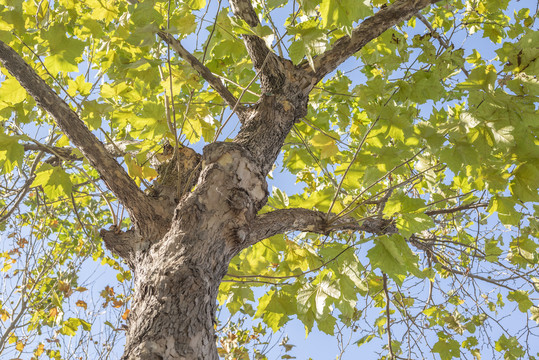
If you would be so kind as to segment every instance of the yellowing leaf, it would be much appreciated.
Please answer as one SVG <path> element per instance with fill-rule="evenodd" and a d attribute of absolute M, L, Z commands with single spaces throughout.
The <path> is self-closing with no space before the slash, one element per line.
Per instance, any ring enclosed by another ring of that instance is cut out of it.
<path fill-rule="evenodd" d="M 43 354 L 45 346 L 43 345 L 45 344 L 40 343 L 37 348 L 34 352 L 34 354 L 37 358 L 38 357 Z"/>
<path fill-rule="evenodd" d="M 58 315 L 58 309 L 56 307 L 49 309 L 49 317 L 54 318 Z"/>
<path fill-rule="evenodd" d="M 10 316 L 8 312 L 4 309 L 0 309 L 0 319 L 5 322 Z"/>
<path fill-rule="evenodd" d="M 18 341 L 16 345 L 16 350 L 21 352 L 23 351 L 25 346 L 23 342 L 19 341 Z"/>
<path fill-rule="evenodd" d="M 87 307 L 87 303 L 82 300 L 78 300 L 76 303 L 77 308 L 78 307 L 81 307 L 85 309 L 86 311 Z"/>

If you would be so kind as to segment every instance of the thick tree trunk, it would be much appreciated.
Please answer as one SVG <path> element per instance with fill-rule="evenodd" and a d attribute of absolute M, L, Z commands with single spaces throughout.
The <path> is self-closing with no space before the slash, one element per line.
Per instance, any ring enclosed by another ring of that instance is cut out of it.
<path fill-rule="evenodd" d="M 168 233 L 159 241 L 146 241 L 136 238 L 136 232 L 128 233 L 134 237 L 126 242 L 127 233 L 116 237 L 108 231 L 103 234 L 106 245 L 128 260 L 134 272 L 135 286 L 126 344 L 123 360 L 146 359 L 150 360 L 167 359 L 218 359 L 214 331 L 216 300 L 219 286 L 233 256 L 246 246 L 250 231 L 249 226 L 267 199 L 267 186 L 263 172 L 243 146 L 232 143 L 214 143 L 204 148 L 203 167 L 195 190 L 184 197 L 178 205 Z M 136 248 L 122 247 L 119 243 L 139 244 Z"/>
<path fill-rule="evenodd" d="M 225 256 L 216 257 L 195 246 L 189 246 L 183 249 L 175 249 L 186 239 L 185 235 L 178 234 L 174 236 L 168 236 L 160 248 L 151 251 L 137 267 L 135 288 L 131 311 L 129 315 L 129 327 L 123 360 L 198 359 L 218 359 L 214 334 L 214 324 L 216 305 L 216 299 L 220 281 L 226 272 L 228 262 Z M 193 241 L 209 243 L 206 239 L 193 239 Z"/>

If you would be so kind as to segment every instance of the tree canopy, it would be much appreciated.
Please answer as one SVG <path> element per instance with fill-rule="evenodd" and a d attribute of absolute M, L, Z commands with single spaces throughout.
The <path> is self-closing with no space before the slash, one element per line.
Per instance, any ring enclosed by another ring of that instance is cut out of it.
<path fill-rule="evenodd" d="M 134 269 L 138 268 L 133 248 L 122 247 L 134 234 L 143 239 L 167 238 L 186 203 L 199 191 L 230 206 L 239 222 L 234 229 L 237 240 L 216 300 L 233 317 L 215 319 L 219 355 L 228 359 L 265 359 L 264 342 L 291 321 L 301 321 L 307 333 L 319 331 L 339 338 L 338 358 L 352 347 L 376 345 L 380 359 L 461 358 L 539 359 L 539 138 L 539 33 L 536 28 L 537 4 L 505 0 L 291 0 L 112 0 L 0 0 L 0 267 L 3 279 L 0 301 L 0 355 L 24 359 L 119 358 L 130 319 Z M 224 194 L 219 186 L 205 188 L 212 170 L 233 166 L 243 190 Z M 90 271 L 97 262 L 115 276 L 92 288 Z M 231 159 L 212 155 L 220 145 L 229 146 Z M 284 341 L 282 358 L 315 356 L 293 353 Z M 244 174 L 257 173 L 251 182 Z"/>

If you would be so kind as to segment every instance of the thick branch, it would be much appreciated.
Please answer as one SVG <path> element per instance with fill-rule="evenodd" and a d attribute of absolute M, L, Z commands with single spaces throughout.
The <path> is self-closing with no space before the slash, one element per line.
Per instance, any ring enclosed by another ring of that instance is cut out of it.
<path fill-rule="evenodd" d="M 141 190 L 89 129 L 85 125 L 78 116 L 12 48 L 0 40 L 0 61 L 36 101 L 38 105 L 48 112 L 54 119 L 59 126 L 90 163 L 99 173 L 109 188 L 129 211 L 135 223 L 139 225 L 144 221 L 148 226 L 153 222 L 160 223 L 164 222 L 168 223 L 167 217 L 156 202 L 150 200 Z"/>
<path fill-rule="evenodd" d="M 238 115 L 242 118 L 246 112 L 246 108 L 238 104 L 238 100 L 234 96 L 222 82 L 218 77 L 217 77 L 193 55 L 186 50 L 177 39 L 176 39 L 170 34 L 163 31 L 158 31 L 158 35 L 162 39 L 176 51 L 178 55 L 188 62 L 194 70 L 198 72 L 200 76 L 206 80 L 210 85 L 226 102 L 230 107 L 236 111 Z"/>
<path fill-rule="evenodd" d="M 441 0 L 397 0 L 392 4 L 363 21 L 360 25 L 353 30 L 351 36 L 345 36 L 341 38 L 334 43 L 333 47 L 314 59 L 314 72 L 307 63 L 303 68 L 311 75 L 315 81 L 313 84 L 318 82 L 326 75 L 337 68 L 338 66 L 372 40 L 376 38 L 388 29 L 402 21 L 410 18 L 419 11 L 429 5 L 437 2 Z"/>
<path fill-rule="evenodd" d="M 265 41 L 261 38 L 255 35 L 242 35 L 243 39 L 250 57 L 257 72 L 260 77 L 262 90 L 266 93 L 278 93 L 281 89 L 286 80 L 285 69 L 283 65 L 284 60 L 280 58 L 267 47 Z M 258 17 L 251 3 L 251 0 L 230 0 L 229 2 L 234 15 L 243 20 L 252 28 L 254 28 L 260 25 Z"/>
<path fill-rule="evenodd" d="M 260 24 L 257 14 L 252 5 L 251 0 L 233 0 L 229 1 L 233 14 L 238 17 L 245 21 L 250 27 L 254 28 Z"/>
<path fill-rule="evenodd" d="M 328 234 L 334 231 L 343 231 L 347 230 L 358 231 L 363 231 L 376 234 L 381 234 L 394 233 L 397 231 L 394 225 L 388 220 L 377 218 L 370 218 L 359 221 L 352 218 L 341 218 L 329 223 L 327 214 L 319 211 L 298 208 L 277 210 L 257 216 L 251 226 L 251 232 L 248 246 L 271 236 L 291 231 L 295 231 L 310 232 L 322 234 Z"/>
<path fill-rule="evenodd" d="M 251 227 L 252 230 L 249 242 L 249 246 L 268 237 L 290 231 L 297 231 L 327 234 L 334 231 L 343 231 L 347 230 L 358 231 L 362 231 L 375 234 L 381 234 L 396 233 L 397 229 L 391 220 L 385 219 L 379 217 L 373 218 L 367 218 L 359 221 L 350 217 L 338 217 L 334 221 L 332 216 L 322 212 L 299 208 L 277 210 L 257 216 Z M 485 203 L 475 203 L 452 208 L 429 211 L 424 213 L 430 216 L 450 213 L 489 206 Z"/>

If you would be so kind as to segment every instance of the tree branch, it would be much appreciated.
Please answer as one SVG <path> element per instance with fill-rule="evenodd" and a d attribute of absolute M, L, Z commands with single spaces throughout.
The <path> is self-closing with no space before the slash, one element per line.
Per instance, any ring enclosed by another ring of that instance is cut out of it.
<path fill-rule="evenodd" d="M 19 82 L 36 101 L 38 105 L 48 112 L 71 141 L 98 172 L 108 187 L 124 205 L 128 210 L 134 223 L 144 232 L 151 227 L 155 227 L 155 223 L 168 223 L 168 216 L 157 201 L 153 201 L 148 197 L 142 191 L 96 137 L 85 125 L 65 101 L 61 99 L 31 67 L 8 45 L 0 40 L 0 61 L 3 65 Z"/>
<path fill-rule="evenodd" d="M 260 77 L 262 90 L 266 93 L 274 93 L 280 90 L 286 79 L 284 64 L 285 60 L 279 57 L 268 48 L 264 40 L 255 35 L 242 35 L 243 39 L 250 57 L 253 63 L 255 69 Z M 250 0 L 230 0 L 229 2 L 234 15 L 243 20 L 253 29 L 260 25 L 258 17 L 252 5 Z"/>
<path fill-rule="evenodd" d="M 210 85 L 225 101 L 231 108 L 235 110 L 241 120 L 246 115 L 247 110 L 243 105 L 238 104 L 238 100 L 228 89 L 217 76 L 216 76 L 192 54 L 190 53 L 182 46 L 180 41 L 176 39 L 170 34 L 164 31 L 158 31 L 157 35 L 174 49 L 178 55 L 188 62 L 194 70 L 198 72 L 200 76 L 206 80 Z"/>
<path fill-rule="evenodd" d="M 488 203 L 473 203 L 471 204 L 463 205 L 455 207 L 443 209 L 427 211 L 426 210 L 425 214 L 431 216 L 442 214 L 445 214 L 457 212 L 464 210 L 474 209 L 479 208 L 483 208 L 488 206 Z"/>
<path fill-rule="evenodd" d="M 380 234 L 395 233 L 397 230 L 390 220 L 378 218 L 367 218 L 359 221 L 349 217 L 345 217 L 329 222 L 327 214 L 323 212 L 299 208 L 277 210 L 257 216 L 251 226 L 252 231 L 245 247 L 252 245 L 259 241 L 272 236 L 290 231 L 298 231 L 325 234 L 335 231 L 343 231 L 347 230 L 358 231 L 364 231 L 369 233 Z"/>
<path fill-rule="evenodd" d="M 294 208 L 290 209 L 281 209 L 259 215 L 254 221 L 251 226 L 252 231 L 246 245 L 247 246 L 253 245 L 257 242 L 275 235 L 291 231 L 296 231 L 309 232 L 323 234 L 328 234 L 334 231 L 362 231 L 374 234 L 388 234 L 398 232 L 396 227 L 391 219 L 384 219 L 377 215 L 376 216 L 359 220 L 346 216 L 337 218 L 329 214 L 317 211 L 299 208 Z M 489 206 L 485 203 L 476 203 L 446 209 L 434 210 L 425 212 L 426 215 L 433 216 L 440 214 L 452 213 L 465 210 L 479 208 Z"/>
<path fill-rule="evenodd" d="M 43 144 L 33 143 L 27 143 L 23 145 L 25 151 L 42 151 L 49 154 L 62 157 L 63 158 L 71 160 L 82 160 L 82 158 L 75 154 L 74 151 L 75 149 L 71 147 L 58 147 L 48 146 Z M 110 153 L 111 156 L 116 157 L 120 157 L 130 152 L 127 149 L 128 146 L 137 144 L 140 142 L 133 140 L 125 140 L 121 141 L 112 143 L 104 144 L 106 151 Z"/>
<path fill-rule="evenodd" d="M 377 37 L 391 27 L 405 20 L 410 18 L 419 11 L 429 5 L 437 2 L 441 0 L 397 0 L 392 4 L 366 19 L 357 27 L 352 32 L 351 36 L 343 36 L 334 43 L 333 47 L 314 59 L 314 72 L 308 63 L 302 67 L 314 80 L 313 85 L 318 82 L 326 75 L 335 69 L 348 58 L 359 50 L 369 42 Z"/>

